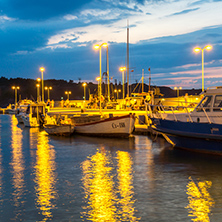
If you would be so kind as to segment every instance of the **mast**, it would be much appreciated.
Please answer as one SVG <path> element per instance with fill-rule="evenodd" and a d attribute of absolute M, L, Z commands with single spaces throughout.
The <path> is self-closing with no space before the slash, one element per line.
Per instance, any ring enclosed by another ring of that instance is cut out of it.
<path fill-rule="evenodd" d="M 129 93 L 129 22 L 127 19 L 127 96 L 129 97 L 130 96 Z"/>
<path fill-rule="evenodd" d="M 150 93 L 151 80 L 151 73 L 150 66 L 148 70 L 149 72 L 149 91 Z"/>
<path fill-rule="evenodd" d="M 142 94 L 144 91 L 144 69 L 142 69 Z"/>

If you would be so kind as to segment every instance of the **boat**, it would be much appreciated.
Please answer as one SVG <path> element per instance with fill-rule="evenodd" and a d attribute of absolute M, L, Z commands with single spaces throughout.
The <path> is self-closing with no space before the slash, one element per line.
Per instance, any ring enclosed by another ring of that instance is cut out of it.
<path fill-rule="evenodd" d="M 204 152 L 209 153 L 222 154 L 222 87 L 213 87 L 207 89 L 202 100 L 200 102 L 195 108 L 192 112 L 182 113 L 175 113 L 159 114 L 155 113 L 155 115 L 151 114 L 150 118 L 152 122 L 151 127 L 151 131 L 155 132 L 160 133 L 164 136 L 169 143 L 176 147 L 187 149 L 194 151 Z"/>
<path fill-rule="evenodd" d="M 26 111 L 22 117 L 23 122 L 26 127 L 39 127 L 43 125 L 44 121 L 44 117 L 46 112 L 45 109 L 45 103 L 31 103 L 33 104 L 29 104 Z"/>
<path fill-rule="evenodd" d="M 71 119 L 64 119 L 60 118 L 60 117 L 56 119 L 56 118 L 50 116 L 46 116 L 45 118 L 45 122 L 46 122 L 43 126 L 45 131 L 50 135 L 64 136 L 68 136 L 72 134 L 74 132 L 75 126 L 75 125 L 71 123 Z"/>
<path fill-rule="evenodd" d="M 74 132 L 75 126 L 72 124 L 44 124 L 43 126 L 45 131 L 50 135 L 64 136 L 68 136 L 72 134 Z"/>
<path fill-rule="evenodd" d="M 23 119 L 22 116 L 25 115 L 28 107 L 28 105 L 20 105 L 19 108 L 18 107 L 15 115 L 18 121 L 18 123 L 23 123 Z"/>
<path fill-rule="evenodd" d="M 117 137 L 127 137 L 131 136 L 132 131 L 133 133 L 135 122 L 135 118 L 133 114 L 128 114 L 130 115 L 117 116 L 115 117 L 111 116 L 107 118 L 102 118 L 101 115 L 93 115 L 77 116 L 71 117 L 72 122 L 75 124 L 75 131 L 76 133 L 88 135 L 93 136 Z"/>

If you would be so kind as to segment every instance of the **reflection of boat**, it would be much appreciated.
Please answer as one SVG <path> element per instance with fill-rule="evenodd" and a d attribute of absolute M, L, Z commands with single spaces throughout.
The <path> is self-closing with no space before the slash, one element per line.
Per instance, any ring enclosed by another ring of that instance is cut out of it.
<path fill-rule="evenodd" d="M 62 135 L 66 136 L 70 135 L 74 132 L 75 126 L 72 124 L 44 124 L 43 126 L 46 132 L 51 135 L 59 135 L 63 136 Z"/>
<path fill-rule="evenodd" d="M 117 117 L 112 117 L 104 119 L 100 119 L 100 117 L 95 118 L 97 119 L 91 120 L 92 116 L 86 116 L 82 118 L 80 117 L 73 117 L 71 118 L 73 123 L 75 123 L 75 132 L 77 133 L 90 135 L 99 136 L 128 136 L 133 132 L 135 121 L 134 115 L 130 114 L 126 115 Z"/>
<path fill-rule="evenodd" d="M 159 117 L 155 116 L 157 118 L 152 118 L 152 129 L 163 134 L 167 141 L 178 147 L 189 149 L 197 151 L 218 153 L 222 153 L 222 91 L 222 87 L 218 87 L 214 89 L 208 89 L 204 97 L 197 106 L 194 111 L 190 113 L 186 113 L 166 115 L 159 115 Z"/>
<path fill-rule="evenodd" d="M 29 104 L 25 114 L 23 115 L 22 116 L 23 121 L 25 126 L 30 127 L 38 127 L 42 125 L 43 125 L 44 119 L 43 121 L 43 117 L 45 114 L 45 104 L 43 103 L 31 103 L 33 104 Z"/>

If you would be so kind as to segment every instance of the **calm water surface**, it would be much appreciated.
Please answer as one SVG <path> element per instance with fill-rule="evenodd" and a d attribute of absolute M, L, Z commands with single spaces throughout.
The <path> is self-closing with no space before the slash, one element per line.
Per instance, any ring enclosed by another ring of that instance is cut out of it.
<path fill-rule="evenodd" d="M 222 157 L 196 154 L 180 150 L 173 149 L 161 138 L 154 142 L 147 136 L 138 136 L 128 139 L 111 139 L 87 137 L 76 135 L 70 138 L 48 136 L 44 131 L 34 128 L 25 128 L 17 123 L 16 116 L 0 115 L 0 221 L 6 222 L 11 221 L 107 221 L 145 221 L 149 222 L 188 221 L 222 221 Z"/>

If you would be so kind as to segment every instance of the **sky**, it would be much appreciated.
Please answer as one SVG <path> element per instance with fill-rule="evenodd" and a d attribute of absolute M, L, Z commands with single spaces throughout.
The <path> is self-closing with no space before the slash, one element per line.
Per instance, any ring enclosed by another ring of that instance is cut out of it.
<path fill-rule="evenodd" d="M 202 52 L 196 53 L 192 50 L 196 47 L 203 48 L 208 45 L 212 46 L 211 50 L 203 49 L 204 59 L 204 78 L 205 88 L 222 85 L 222 1 L 218 0 L 80 0 L 40 0 L 36 1 L 24 0 L 0 0 L 0 76 L 8 78 L 28 78 L 35 79 L 41 76 L 40 67 L 45 66 L 44 79 L 62 79 L 66 80 L 94 82 L 99 75 L 99 51 L 92 48 L 96 44 L 108 43 L 108 49 L 109 71 L 111 82 L 115 80 L 122 81 L 122 73 L 118 70 L 122 66 L 126 66 L 127 34 L 127 22 L 129 26 L 129 53 L 130 83 L 141 81 L 142 73 L 144 73 L 145 83 L 148 83 L 149 75 L 148 68 L 151 70 L 152 85 L 175 87 L 181 87 L 185 89 L 202 87 Z M 107 48 L 101 48 L 102 72 L 106 71 Z"/>

